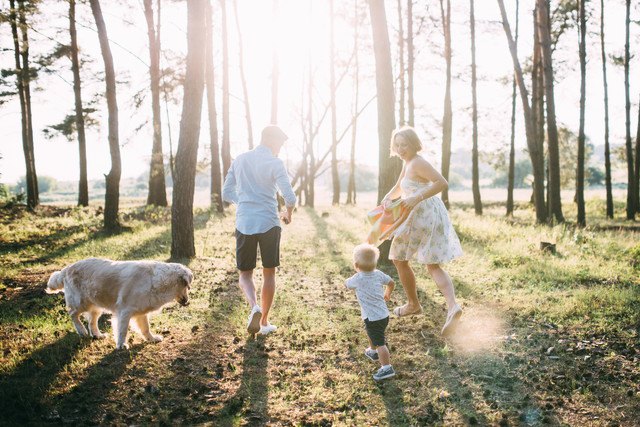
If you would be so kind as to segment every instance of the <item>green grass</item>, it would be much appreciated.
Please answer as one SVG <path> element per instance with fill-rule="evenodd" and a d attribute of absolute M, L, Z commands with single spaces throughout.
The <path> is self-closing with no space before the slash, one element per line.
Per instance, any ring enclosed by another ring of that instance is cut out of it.
<path fill-rule="evenodd" d="M 234 251 L 234 217 L 196 211 L 196 258 L 188 264 L 196 276 L 188 309 L 170 305 L 152 319 L 152 328 L 166 337 L 162 344 L 148 344 L 131 334 L 129 351 L 114 351 L 114 340 L 94 341 L 78 338 L 66 313 L 63 296 L 42 294 L 50 273 L 89 255 L 121 259 L 169 259 L 171 214 L 168 209 L 127 208 L 122 216 L 128 231 L 110 236 L 100 231 L 101 217 L 92 209 L 46 208 L 36 213 L 0 211 L 0 420 L 3 424 L 92 423 L 116 424 L 317 425 L 498 425 L 633 425 L 640 416 L 640 344 L 640 259 L 639 232 L 633 223 L 604 220 L 602 201 L 588 202 L 588 229 L 578 229 L 571 223 L 550 227 L 533 225 L 533 211 L 521 204 L 513 218 L 504 218 L 500 204 L 487 205 L 483 217 L 476 217 L 470 205 L 455 206 L 451 214 L 466 255 L 447 266 L 466 312 L 457 334 L 447 341 L 438 334 L 445 316 L 444 300 L 422 266 L 415 266 L 424 316 L 391 320 L 388 337 L 397 378 L 378 385 L 370 377 L 377 367 L 361 354 L 367 343 L 354 294 L 343 288 L 343 281 L 352 274 L 351 250 L 366 234 L 365 207 L 322 207 L 316 210 L 300 208 L 282 235 L 282 260 L 272 318 L 280 329 L 271 337 L 248 340 L 244 331 L 247 307 L 237 286 Z M 556 255 L 540 252 L 540 240 L 556 243 Z M 402 286 L 397 286 L 392 305 L 403 303 Z M 397 279 L 394 268 L 383 264 L 381 268 Z M 106 318 L 100 329 L 111 331 Z"/>

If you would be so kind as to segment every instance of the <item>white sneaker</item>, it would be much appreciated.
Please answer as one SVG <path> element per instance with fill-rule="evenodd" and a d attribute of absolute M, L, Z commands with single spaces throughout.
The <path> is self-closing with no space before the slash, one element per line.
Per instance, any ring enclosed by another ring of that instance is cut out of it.
<path fill-rule="evenodd" d="M 248 317 L 247 330 L 250 334 L 254 334 L 260 331 L 260 320 L 262 316 L 261 308 L 257 305 L 254 305 Z"/>
<path fill-rule="evenodd" d="M 274 324 L 267 323 L 267 325 L 261 326 L 260 327 L 259 333 L 262 335 L 267 335 L 277 330 L 277 326 L 273 325 Z"/>

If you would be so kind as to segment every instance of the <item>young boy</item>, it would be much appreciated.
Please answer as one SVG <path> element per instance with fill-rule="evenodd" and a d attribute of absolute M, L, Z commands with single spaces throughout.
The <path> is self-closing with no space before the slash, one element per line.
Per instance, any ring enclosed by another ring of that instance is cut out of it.
<path fill-rule="evenodd" d="M 346 280 L 345 285 L 348 289 L 354 289 L 360 306 L 365 327 L 371 346 L 364 351 L 365 355 L 373 361 L 379 360 L 382 366 L 372 377 L 377 381 L 395 376 L 395 372 L 390 363 L 390 354 L 386 344 L 385 331 L 389 321 L 389 312 L 386 305 L 395 286 L 394 281 L 386 274 L 376 269 L 379 253 L 377 248 L 369 244 L 362 244 L 355 247 L 353 253 L 354 268 L 358 272 L 350 278 Z M 386 291 L 383 289 L 386 284 Z"/>

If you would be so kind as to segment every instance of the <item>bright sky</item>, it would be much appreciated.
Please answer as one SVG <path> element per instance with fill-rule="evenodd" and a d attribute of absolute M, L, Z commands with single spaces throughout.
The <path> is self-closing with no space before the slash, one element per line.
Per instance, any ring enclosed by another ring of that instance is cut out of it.
<path fill-rule="evenodd" d="M 300 158 L 302 85 L 307 75 L 308 54 L 312 54 L 316 83 L 316 121 L 328 99 L 328 1 L 313 1 L 311 20 L 309 12 L 311 0 L 279 0 L 280 13 L 273 26 L 271 1 L 238 0 L 254 135 L 269 121 L 271 88 L 271 45 L 276 40 L 280 62 L 279 123 L 290 136 L 290 141 L 281 156 L 292 166 Z M 148 97 L 137 112 L 133 106 L 133 94 L 148 89 L 148 57 L 146 27 L 141 0 L 126 5 L 102 1 L 119 81 L 128 81 L 118 86 L 123 177 L 135 177 L 147 171 L 151 148 L 151 130 L 148 124 L 136 133 L 135 129 L 150 120 L 151 110 Z M 496 0 L 478 0 L 476 4 L 480 150 L 490 152 L 504 149 L 508 144 L 512 86 L 499 81 L 510 74 L 512 66 Z M 72 77 L 69 64 L 62 60 L 58 74 L 42 76 L 32 94 L 37 174 L 52 176 L 60 180 L 78 180 L 78 146 L 61 138 L 46 140 L 41 132 L 45 127 L 59 122 L 73 107 Z M 441 55 L 442 36 L 439 22 L 426 19 L 415 41 L 417 50 L 415 78 L 416 126 L 427 148 L 424 154 L 435 164 L 439 164 L 444 87 L 444 60 Z M 453 86 L 454 130 L 453 149 L 470 149 L 471 143 L 470 38 L 468 24 L 468 2 L 453 2 Z M 578 133 L 579 78 L 576 29 L 563 38 L 554 61 L 558 61 L 556 104 L 559 121 Z M 589 24 L 587 115 L 587 135 L 595 145 L 603 143 L 602 79 L 599 46 L 599 6 Z M 0 107 L 0 169 L 2 182 L 15 182 L 24 172 L 18 97 Z M 86 101 L 104 90 L 104 82 L 89 76 L 102 72 L 103 65 L 92 17 L 88 4 L 78 4 L 78 30 L 83 60 L 91 59 L 84 72 L 83 96 Z M 232 155 L 247 149 L 244 110 L 238 64 L 237 35 L 233 9 L 228 7 L 231 71 L 231 127 Z M 38 17 L 31 32 L 32 54 L 46 53 L 53 45 L 51 39 L 67 42 L 68 38 L 65 2 L 43 5 L 46 17 Z M 163 1 L 163 47 L 180 56 L 186 52 L 186 4 Z M 100 179 L 111 168 L 107 142 L 106 107 L 102 100 L 101 129 L 88 131 L 89 179 Z M 624 143 L 624 98 L 622 69 L 609 63 L 611 142 Z M 372 102 L 358 123 L 357 157 L 360 163 L 377 164 L 377 124 L 376 103 Z M 336 45 L 339 50 L 336 74 L 341 75 L 341 66 L 351 53 L 353 0 L 336 0 Z M 607 50 L 609 54 L 621 54 L 624 46 L 624 7 L 621 1 L 607 0 L 606 19 Z M 375 94 L 373 54 L 366 45 L 359 49 L 361 69 L 360 106 Z M 345 79 L 338 94 L 338 135 L 350 121 L 352 82 L 350 74 Z M 521 0 L 521 61 L 531 50 L 531 10 L 534 0 Z M 163 107 L 163 138 L 165 155 L 169 148 L 168 124 L 170 123 L 174 152 L 177 144 L 181 105 L 170 105 L 168 118 Z M 639 65 L 637 55 L 632 64 L 632 131 L 635 136 L 639 87 Z M 388 1 L 387 10 L 392 49 L 397 47 L 397 13 L 394 1 Z M 330 120 L 327 116 L 318 141 L 319 154 L 323 155 L 330 143 Z M 428 9 L 416 4 L 413 14 L 439 17 L 439 2 L 431 1 Z M 365 2 L 359 2 L 366 15 L 360 30 L 364 43 L 370 44 L 370 26 Z M 208 131 L 205 108 L 201 131 L 201 159 L 207 155 Z M 1 25 L 0 32 L 3 48 L 11 48 L 10 26 Z M 8 50 L 0 52 L 1 68 L 13 67 L 13 52 Z M 638 51 L 640 26 L 632 24 L 632 53 Z M 350 137 L 346 137 L 339 150 L 339 158 L 348 159 Z M 524 128 L 518 111 L 518 145 L 524 147 Z M 506 2 L 514 30 L 515 1 Z M 216 65 L 221 63 L 219 34 L 216 39 Z M 214 1 L 216 24 L 220 18 L 218 3 Z M 219 119 L 221 114 L 220 89 L 217 94 Z M 0 6 L 6 11 L 9 2 L 0 0 Z M 633 19 L 639 19 L 640 8 L 636 8 Z M 219 68 L 216 72 L 217 85 L 221 83 Z M 182 99 L 180 88 L 175 94 Z"/>

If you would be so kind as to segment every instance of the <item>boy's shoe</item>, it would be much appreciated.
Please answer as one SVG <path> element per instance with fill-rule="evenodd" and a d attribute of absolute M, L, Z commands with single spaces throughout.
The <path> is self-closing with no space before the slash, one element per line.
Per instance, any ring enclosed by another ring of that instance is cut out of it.
<path fill-rule="evenodd" d="M 260 325 L 260 320 L 262 316 L 261 308 L 257 305 L 254 305 L 248 317 L 247 330 L 250 334 L 255 334 L 259 332 L 261 328 Z"/>
<path fill-rule="evenodd" d="M 364 352 L 365 356 L 369 358 L 369 359 L 373 361 L 377 361 L 379 360 L 379 356 L 377 351 L 370 348 L 366 348 Z"/>
<path fill-rule="evenodd" d="M 263 335 L 267 335 L 277 330 L 277 326 L 269 323 L 266 325 L 261 325 L 260 327 L 259 334 Z"/>
<path fill-rule="evenodd" d="M 390 366 L 386 368 L 381 367 L 374 375 L 373 373 L 373 379 L 377 381 L 378 381 L 395 376 L 395 372 L 392 366 Z"/>

